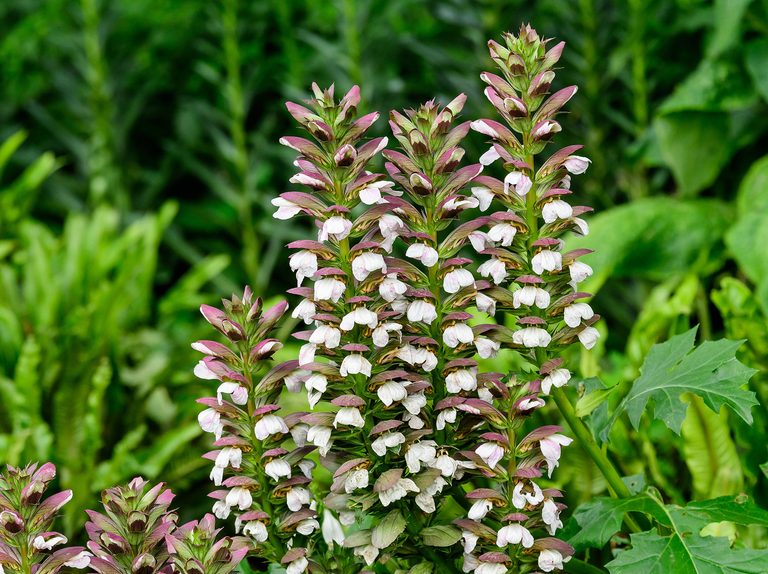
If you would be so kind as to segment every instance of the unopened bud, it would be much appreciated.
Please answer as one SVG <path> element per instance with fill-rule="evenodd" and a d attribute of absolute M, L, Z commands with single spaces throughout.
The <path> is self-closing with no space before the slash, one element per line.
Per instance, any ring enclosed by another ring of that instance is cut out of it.
<path fill-rule="evenodd" d="M 334 156 L 334 161 L 337 166 L 341 167 L 345 167 L 351 165 L 357 157 L 357 151 L 353 146 L 349 144 L 345 144 L 338 149 Z"/>
<path fill-rule="evenodd" d="M 43 483 L 38 481 L 33 481 L 23 488 L 21 495 L 21 500 L 22 504 L 37 505 L 41 499 L 46 486 Z"/>
<path fill-rule="evenodd" d="M 205 570 L 202 564 L 198 560 L 194 558 L 189 558 L 184 565 L 184 570 L 186 574 L 205 574 Z"/>
<path fill-rule="evenodd" d="M 12 534 L 20 532 L 23 528 L 24 524 L 20 516 L 18 516 L 15 512 L 9 511 L 3 511 L 0 515 L 0 525 L 8 532 Z"/>
<path fill-rule="evenodd" d="M 103 532 L 99 537 L 101 544 L 113 554 L 120 554 L 125 553 L 128 549 L 127 543 L 123 538 L 111 533 Z"/>
<path fill-rule="evenodd" d="M 147 516 L 142 512 L 138 511 L 134 511 L 129 514 L 127 522 L 131 532 L 140 532 L 144 531 L 147 525 Z"/>
<path fill-rule="evenodd" d="M 420 195 L 427 195 L 431 192 L 432 188 L 432 183 L 424 175 L 417 173 L 412 173 L 409 178 L 409 182 L 412 187 L 414 192 Z"/>
<path fill-rule="evenodd" d="M 156 565 L 156 560 L 154 556 L 148 553 L 145 553 L 140 555 L 133 561 L 131 569 L 134 574 L 152 574 Z"/>

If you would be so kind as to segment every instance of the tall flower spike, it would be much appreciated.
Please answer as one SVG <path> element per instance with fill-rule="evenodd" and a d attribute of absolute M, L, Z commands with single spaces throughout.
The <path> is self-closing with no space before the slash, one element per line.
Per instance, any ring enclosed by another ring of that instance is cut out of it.
<path fill-rule="evenodd" d="M 53 463 L 46 463 L 39 467 L 35 463 L 22 468 L 7 467 L 5 472 L 0 474 L 0 572 L 35 572 L 39 574 L 55 574 L 63 568 L 86 568 L 89 564 L 92 555 L 81 547 L 64 547 L 68 539 L 62 534 L 52 530 L 54 521 L 60 509 L 72 499 L 72 492 L 68 490 L 43 498 L 46 490 L 57 473 Z"/>
<path fill-rule="evenodd" d="M 175 495 L 161 483 L 153 486 L 138 476 L 126 486 L 109 488 L 102 493 L 103 513 L 87 510 L 90 521 L 86 523 L 86 531 L 89 537 L 88 548 L 93 554 L 90 567 L 99 574 L 152 574 L 156 572 L 170 574 L 169 551 L 164 539 L 176 529 L 177 516 L 169 507 Z"/>
<path fill-rule="evenodd" d="M 287 304 L 283 302 L 264 312 L 261 302 L 247 286 L 243 294 L 223 301 L 223 310 L 203 305 L 201 312 L 212 325 L 229 339 L 228 345 L 206 340 L 196 342 L 191 346 L 205 355 L 194 371 L 202 379 L 217 381 L 216 396 L 198 399 L 205 409 L 197 416 L 202 429 L 214 435 L 216 449 L 204 455 L 214 463 L 209 476 L 215 485 L 223 487 L 209 495 L 214 499 L 213 514 L 224 520 L 234 513 L 236 530 L 248 538 L 261 555 L 274 563 L 279 563 L 291 546 L 296 547 L 321 528 L 309 488 L 314 462 L 305 457 L 315 448 L 307 447 L 299 423 L 302 413 L 283 416 L 277 403 L 284 385 L 293 390 L 299 385 L 298 360 L 274 365 L 271 358 L 283 345 L 269 335 L 287 309 Z M 201 522 L 197 527 L 207 529 L 210 525 Z"/>
<path fill-rule="evenodd" d="M 538 485 L 543 476 L 550 477 L 559 463 L 561 448 L 573 441 L 551 425 L 520 435 L 527 416 L 542 406 L 552 390 L 566 384 L 571 376 L 561 357 L 565 348 L 578 340 L 589 350 L 599 336 L 593 325 L 599 318 L 583 300 L 590 295 L 577 290 L 578 284 L 592 273 L 591 268 L 577 260 L 585 251 L 562 252 L 565 232 L 588 233 L 587 223 L 579 217 L 591 209 L 568 204 L 572 176 L 585 172 L 590 160 L 577 154 L 581 146 L 569 146 L 554 152 L 539 165 L 536 159 L 561 128 L 556 116 L 577 90 L 573 85 L 549 95 L 555 76 L 553 69 L 563 51 L 563 42 L 552 47 L 526 24 L 517 35 L 505 34 L 503 44 L 489 42 L 490 54 L 502 74 L 484 73 L 480 76 L 488 86 L 484 93 L 504 122 L 486 119 L 474 121 L 471 128 L 491 138 L 493 144 L 480 160 L 487 166 L 501 162 L 506 173 L 502 180 L 485 175 L 477 178 L 477 193 L 490 211 L 473 246 L 479 254 L 490 257 L 478 269 L 488 282 L 480 287 L 477 303 L 495 301 L 495 308 L 514 320 L 513 328 L 497 327 L 491 331 L 500 343 L 519 352 L 531 366 L 508 383 L 508 396 L 496 406 L 509 414 L 504 433 L 487 433 L 474 453 L 494 476 L 505 479 L 500 498 L 476 490 L 468 519 L 461 522 L 465 543 L 465 564 L 501 563 L 496 557 L 501 551 L 505 568 L 537 568 L 545 573 L 561 569 L 574 551 L 554 535 L 562 525 L 558 515 L 564 506 L 556 501 L 562 493 Z"/>

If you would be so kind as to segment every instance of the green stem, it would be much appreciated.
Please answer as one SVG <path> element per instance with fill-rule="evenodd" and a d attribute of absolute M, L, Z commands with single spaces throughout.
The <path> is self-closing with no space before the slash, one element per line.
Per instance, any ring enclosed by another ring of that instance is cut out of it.
<path fill-rule="evenodd" d="M 591 432 L 583 422 L 576 414 L 573 406 L 563 389 L 553 389 L 552 396 L 559 410 L 584 449 L 589 455 L 608 482 L 610 494 L 616 498 L 630 498 L 632 494 L 614 466 L 595 440 Z M 641 532 L 642 530 L 632 518 L 628 516 L 624 519 L 632 532 Z"/>

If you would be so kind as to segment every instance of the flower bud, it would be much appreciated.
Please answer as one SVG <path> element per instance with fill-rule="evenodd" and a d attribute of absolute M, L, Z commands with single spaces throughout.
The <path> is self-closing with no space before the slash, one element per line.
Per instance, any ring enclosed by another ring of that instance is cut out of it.
<path fill-rule="evenodd" d="M 147 525 L 147 516 L 142 512 L 138 511 L 134 511 L 129 514 L 128 519 L 128 527 L 131 532 L 140 532 L 144 531 Z"/>
<path fill-rule="evenodd" d="M 45 487 L 44 483 L 37 481 L 33 481 L 23 488 L 21 494 L 21 503 L 27 505 L 35 505 L 39 503 L 42 497 Z"/>
<path fill-rule="evenodd" d="M 23 529 L 24 525 L 23 521 L 19 515 L 12 511 L 7 510 L 0 513 L 0 525 L 8 532 L 12 534 L 18 533 Z"/>
<path fill-rule="evenodd" d="M 357 157 L 357 150 L 351 144 L 346 144 L 341 147 L 338 150 L 334 155 L 334 161 L 337 166 L 341 167 L 345 167 L 351 165 Z"/>
<path fill-rule="evenodd" d="M 156 558 L 151 554 L 145 553 L 136 557 L 133 562 L 131 568 L 133 574 L 152 574 L 154 571 L 157 563 Z"/>

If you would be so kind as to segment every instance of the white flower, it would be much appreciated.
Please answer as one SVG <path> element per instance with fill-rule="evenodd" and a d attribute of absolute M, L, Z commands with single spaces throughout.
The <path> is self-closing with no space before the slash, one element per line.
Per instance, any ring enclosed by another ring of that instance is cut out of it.
<path fill-rule="evenodd" d="M 335 240 L 343 240 L 348 236 L 352 228 L 352 222 L 345 217 L 336 215 L 331 217 L 324 222 L 318 236 L 318 240 L 322 242 L 328 240 L 329 237 Z"/>
<path fill-rule="evenodd" d="M 233 447 L 224 447 L 217 455 L 215 462 L 210 474 L 210 478 L 216 486 L 220 486 L 223 479 L 223 471 L 229 466 L 238 470 L 242 461 L 242 452 L 239 448 Z"/>
<path fill-rule="evenodd" d="M 356 307 L 355 309 L 345 315 L 342 319 L 340 326 L 341 330 L 346 331 L 351 331 L 355 325 L 362 325 L 373 329 L 377 326 L 378 322 L 377 314 L 364 307 Z"/>
<path fill-rule="evenodd" d="M 286 568 L 286 574 L 301 574 L 307 570 L 308 564 L 308 559 L 302 556 L 288 564 Z"/>
<path fill-rule="evenodd" d="M 408 469 L 411 473 L 416 473 L 420 472 L 422 463 L 428 466 L 435 460 L 437 453 L 435 441 L 428 440 L 418 441 L 410 445 L 405 454 L 405 458 Z"/>
<path fill-rule="evenodd" d="M 281 477 L 290 478 L 292 474 L 291 465 L 285 460 L 279 458 L 277 459 L 273 459 L 264 466 L 264 472 L 274 480 L 278 482 Z"/>
<path fill-rule="evenodd" d="M 312 479 L 313 472 L 312 472 L 316 464 L 313 460 L 303 459 L 298 464 L 299 468 L 306 478 Z"/>
<path fill-rule="evenodd" d="M 442 208 L 446 211 L 462 210 L 468 208 L 475 208 L 479 206 L 479 202 L 476 198 L 472 197 L 454 197 L 443 204 Z"/>
<path fill-rule="evenodd" d="M 295 204 L 281 197 L 277 197 L 271 200 L 271 204 L 278 208 L 276 212 L 272 215 L 275 219 L 286 220 L 290 219 L 302 210 Z"/>
<path fill-rule="evenodd" d="M 405 436 L 399 432 L 386 432 L 377 437 L 371 444 L 372 450 L 378 455 L 384 457 L 388 448 L 394 448 L 405 442 Z"/>
<path fill-rule="evenodd" d="M 584 174 L 592 160 L 582 156 L 571 155 L 566 158 L 562 165 L 564 166 L 569 173 L 576 175 Z"/>
<path fill-rule="evenodd" d="M 313 362 L 315 357 L 316 350 L 317 346 L 311 343 L 308 343 L 301 346 L 299 353 L 299 365 L 301 366 L 306 365 Z"/>
<path fill-rule="evenodd" d="M 488 513 L 492 509 L 493 505 L 491 501 L 487 499 L 480 499 L 475 501 L 468 511 L 468 518 L 478 521 L 482 520 Z"/>
<path fill-rule="evenodd" d="M 551 337 L 546 330 L 538 327 L 526 327 L 513 333 L 513 341 L 515 344 L 522 345 L 528 348 L 547 347 L 551 341 Z"/>
<path fill-rule="evenodd" d="M 589 225 L 583 218 L 573 217 L 572 222 L 575 226 L 580 234 L 584 236 L 589 235 Z"/>
<path fill-rule="evenodd" d="M 489 188 L 481 186 L 473 187 L 472 186 L 471 191 L 472 195 L 478 200 L 479 208 L 482 212 L 486 211 L 490 206 L 494 197 L 493 192 Z"/>
<path fill-rule="evenodd" d="M 365 357 L 358 353 L 351 353 L 343 358 L 339 371 L 342 376 L 346 376 L 350 374 L 364 374 L 370 377 L 372 365 Z"/>
<path fill-rule="evenodd" d="M 541 275 L 545 271 L 551 272 L 562 270 L 562 256 L 559 252 L 548 250 L 543 250 L 532 257 L 531 264 L 533 269 L 536 274 Z"/>
<path fill-rule="evenodd" d="M 443 340 L 446 346 L 450 348 L 455 348 L 460 344 L 468 344 L 474 342 L 474 333 L 471 327 L 464 323 L 456 323 L 446 328 L 443 332 Z"/>
<path fill-rule="evenodd" d="M 415 500 L 416 503 L 422 511 L 429 513 L 434 513 L 436 509 L 436 505 L 434 500 L 434 496 L 440 493 L 448 483 L 439 475 L 427 488 L 416 495 Z"/>
<path fill-rule="evenodd" d="M 394 402 L 398 402 L 404 400 L 408 395 L 405 385 L 401 382 L 397 381 L 389 381 L 381 385 L 377 390 L 377 394 L 382 403 L 387 407 L 391 406 Z"/>
<path fill-rule="evenodd" d="M 583 303 L 574 303 L 564 308 L 564 320 L 567 325 L 572 328 L 576 328 L 581 324 L 582 320 L 586 320 L 590 319 L 595 315 L 590 305 Z"/>
<path fill-rule="evenodd" d="M 479 161 L 483 166 L 487 166 L 491 164 L 500 158 L 500 156 L 498 152 L 494 146 L 491 146 L 487 151 L 480 156 Z"/>
<path fill-rule="evenodd" d="M 520 412 L 524 412 L 538 408 L 542 407 L 545 403 L 544 400 L 538 397 L 531 398 L 527 398 L 519 402 L 517 407 Z"/>
<path fill-rule="evenodd" d="M 316 306 L 310 299 L 303 299 L 293 310 L 291 316 L 294 318 L 303 320 L 305 324 L 309 325 L 312 321 L 312 317 L 316 314 Z"/>
<path fill-rule="evenodd" d="M 587 264 L 577 261 L 575 261 L 569 265 L 569 269 L 571 280 L 574 284 L 580 283 L 593 274 L 592 268 Z"/>
<path fill-rule="evenodd" d="M 468 554 L 472 552 L 475 548 L 478 540 L 479 540 L 479 536 L 467 530 L 462 531 L 463 544 L 464 552 Z"/>
<path fill-rule="evenodd" d="M 421 299 L 415 299 L 409 304 L 407 312 L 407 317 L 410 322 L 417 322 L 421 321 L 427 324 L 431 324 L 437 317 L 436 307 L 431 302 Z"/>
<path fill-rule="evenodd" d="M 343 295 L 346 288 L 345 284 L 339 280 L 331 277 L 327 277 L 314 282 L 314 298 L 316 301 L 329 300 L 336 304 Z"/>
<path fill-rule="evenodd" d="M 387 268 L 382 255 L 377 253 L 365 252 L 352 259 L 352 268 L 353 276 L 359 281 L 363 281 L 373 272 L 379 270 L 384 274 L 386 274 Z"/>
<path fill-rule="evenodd" d="M 556 199 L 546 203 L 542 209 L 542 216 L 546 224 L 552 223 L 558 219 L 566 219 L 572 216 L 573 211 L 571 205 L 560 199 Z"/>
<path fill-rule="evenodd" d="M 320 528 L 319 522 L 315 519 L 304 519 L 298 523 L 298 525 L 296 529 L 298 533 L 308 536 L 312 534 L 316 530 Z M 303 570 L 297 570 L 297 572 L 303 572 Z M 288 571 L 286 572 L 290 572 L 290 565 Z"/>
<path fill-rule="evenodd" d="M 321 529 L 323 538 L 329 548 L 333 548 L 334 543 L 340 546 L 344 544 L 345 536 L 340 523 L 329 509 L 323 511 L 323 520 Z"/>
<path fill-rule="evenodd" d="M 513 294 L 513 307 L 516 309 L 522 305 L 531 306 L 535 305 L 537 307 L 541 309 L 546 309 L 550 303 L 550 296 L 549 292 L 541 288 L 527 285 L 517 290 Z"/>
<path fill-rule="evenodd" d="M 541 380 L 541 390 L 544 395 L 549 395 L 552 387 L 559 388 L 565 386 L 572 376 L 569 370 L 563 368 L 559 368 L 552 371 L 545 377 Z"/>
<path fill-rule="evenodd" d="M 507 545 L 512 544 L 516 545 L 521 544 L 525 548 L 531 548 L 534 543 L 534 538 L 528 530 L 520 524 L 515 523 L 502 527 L 497 534 L 496 545 L 500 548 L 505 548 Z"/>
<path fill-rule="evenodd" d="M 317 346 L 322 345 L 329 349 L 335 348 L 339 346 L 341 337 L 341 331 L 333 325 L 320 324 L 310 335 L 309 342 Z"/>
<path fill-rule="evenodd" d="M 355 556 L 362 557 L 368 566 L 372 565 L 375 561 L 379 554 L 379 549 L 372 545 L 367 545 L 363 546 L 359 546 L 354 548 L 353 552 Z"/>
<path fill-rule="evenodd" d="M 86 551 L 82 551 L 64 563 L 63 566 L 71 568 L 83 569 L 89 566 L 91 557 L 94 556 L 90 552 Z M 0 574 L 2 574 L 2 569 L 0 566 Z"/>
<path fill-rule="evenodd" d="M 446 423 L 454 424 L 456 420 L 457 411 L 452 408 L 448 408 L 440 411 L 437 417 L 436 422 L 436 427 L 438 430 L 442 430 L 446 427 Z"/>
<path fill-rule="evenodd" d="M 491 242 L 490 238 L 489 238 L 487 233 L 478 230 L 474 230 L 468 235 L 468 239 L 473 249 L 478 253 L 479 253 L 485 250 Z"/>
<path fill-rule="evenodd" d="M 384 238 L 393 240 L 398 236 L 400 231 L 405 227 L 401 219 L 395 215 L 389 213 L 380 216 L 378 222 L 380 232 Z"/>
<path fill-rule="evenodd" d="M 412 415 L 416 415 L 420 414 L 422 408 L 426 407 L 427 400 L 423 390 L 419 392 L 411 394 L 401 401 L 402 406 L 406 409 L 406 411 Z"/>
<path fill-rule="evenodd" d="M 218 380 L 219 376 L 211 370 L 206 361 L 200 360 L 196 365 L 193 370 L 193 374 L 197 377 L 203 380 Z"/>
<path fill-rule="evenodd" d="M 592 349 L 595 345 L 597 341 L 600 336 L 599 332 L 593 327 L 587 327 L 578 333 L 578 337 L 580 341 L 587 350 Z"/>
<path fill-rule="evenodd" d="M 507 272 L 505 264 L 499 259 L 495 257 L 493 257 L 486 261 L 478 267 L 478 271 L 482 277 L 491 277 L 494 283 L 498 285 L 506 278 Z"/>
<path fill-rule="evenodd" d="M 369 484 L 369 474 L 367 469 L 357 469 L 348 473 L 344 482 L 344 487 L 345 493 L 350 494 L 358 489 L 367 488 Z"/>
<path fill-rule="evenodd" d="M 360 190 L 359 195 L 361 202 L 367 205 L 373 205 L 381 202 L 382 196 L 381 191 L 391 188 L 394 184 L 388 180 L 368 183 L 364 188 Z"/>
<path fill-rule="evenodd" d="M 248 401 L 248 392 L 246 388 L 234 382 L 226 382 L 219 385 L 217 389 L 217 401 L 219 405 L 223 404 L 222 394 L 230 394 L 232 402 L 238 405 L 245 405 Z"/>
<path fill-rule="evenodd" d="M 480 564 L 480 562 L 478 558 L 472 554 L 466 553 L 463 556 L 462 572 L 466 573 L 475 571 Z"/>
<path fill-rule="evenodd" d="M 563 524 L 559 517 L 560 511 L 552 498 L 546 498 L 542 506 L 542 520 L 547 525 L 547 529 L 550 535 L 554 536 L 558 528 L 562 528 Z"/>
<path fill-rule="evenodd" d="M 489 315 L 494 315 L 496 311 L 496 301 L 492 298 L 484 294 L 485 293 L 477 292 L 475 301 L 478 311 L 485 313 Z"/>
<path fill-rule="evenodd" d="M 498 563 L 483 562 L 474 570 L 475 574 L 507 574 L 508 570 L 507 565 Z"/>
<path fill-rule="evenodd" d="M 246 510 L 251 507 L 253 501 L 252 496 L 249 490 L 241 487 L 234 487 L 226 494 L 225 503 L 231 508 L 236 507 L 240 510 Z"/>
<path fill-rule="evenodd" d="M 213 433 L 217 440 L 220 439 L 223 431 L 223 425 L 221 422 L 221 414 L 212 408 L 208 408 L 198 414 L 198 422 L 202 430 L 205 432 Z"/>
<path fill-rule="evenodd" d="M 511 246 L 518 229 L 513 225 L 505 222 L 506 223 L 499 223 L 491 227 L 488 233 L 488 238 L 492 241 L 501 243 L 501 245 L 506 247 Z"/>
<path fill-rule="evenodd" d="M 535 506 L 539 504 L 544 500 L 544 496 L 539 486 L 535 483 L 531 482 L 533 492 L 523 492 L 524 484 L 520 482 L 516 484 L 513 490 L 512 502 L 514 507 L 521 510 L 525 508 L 526 504 L 530 504 L 531 506 Z"/>
<path fill-rule="evenodd" d="M 265 542 L 268 537 L 268 532 L 265 524 L 260 521 L 248 521 L 243 528 L 243 534 L 252 538 L 257 542 Z"/>
<path fill-rule="evenodd" d="M 396 274 L 388 274 L 379 287 L 379 293 L 383 299 L 390 303 L 394 301 L 401 296 L 407 291 L 407 285 L 398 279 Z"/>
<path fill-rule="evenodd" d="M 59 535 L 51 536 L 46 540 L 43 536 L 39 535 L 34 538 L 33 543 L 33 547 L 38 550 L 50 550 L 57 545 L 62 544 L 67 542 L 67 538 L 63 536 Z"/>
<path fill-rule="evenodd" d="M 379 499 L 382 505 L 386 507 L 390 504 L 407 496 L 408 491 L 417 493 L 421 491 L 414 482 L 413 480 L 406 478 L 400 478 L 395 485 L 378 493 Z"/>
<path fill-rule="evenodd" d="M 305 487 L 295 486 L 288 491 L 286 498 L 288 508 L 292 511 L 297 512 L 305 505 L 310 505 L 310 492 Z"/>
<path fill-rule="evenodd" d="M 477 387 L 477 369 L 459 369 L 452 371 L 445 377 L 446 389 L 449 393 L 458 393 L 462 391 L 474 391 Z"/>
<path fill-rule="evenodd" d="M 561 454 L 561 446 L 567 446 L 572 443 L 573 439 L 560 434 L 555 433 L 545 438 L 540 440 L 540 447 L 542 455 L 544 456 L 547 463 L 548 471 L 548 476 L 551 477 L 553 470 L 559 465 L 559 461 Z"/>
<path fill-rule="evenodd" d="M 422 243 L 413 243 L 408 248 L 406 252 L 406 257 L 419 260 L 424 265 L 427 267 L 432 267 L 438 262 L 438 252 L 432 247 Z"/>
<path fill-rule="evenodd" d="M 563 569 L 563 563 L 569 561 L 563 558 L 562 554 L 558 551 L 553 549 L 543 549 L 539 555 L 538 560 L 538 567 L 544 572 L 551 572 L 556 569 L 561 570 Z"/>
<path fill-rule="evenodd" d="M 317 256 L 314 252 L 307 250 L 302 250 L 292 254 L 289 258 L 290 269 L 296 273 L 297 284 L 300 286 L 302 283 L 304 278 L 311 278 L 318 269 L 318 263 Z"/>
<path fill-rule="evenodd" d="M 482 444 L 475 449 L 475 453 L 492 469 L 497 465 L 504 455 L 504 448 L 499 444 L 495 442 L 487 442 Z"/>
<path fill-rule="evenodd" d="M 479 356 L 485 359 L 495 357 L 500 348 L 500 343 L 484 337 L 477 337 L 475 340 L 475 345 Z"/>
<path fill-rule="evenodd" d="M 390 337 L 389 332 L 397 332 L 398 340 L 400 340 L 400 332 L 402 329 L 402 325 L 398 323 L 390 322 L 380 324 L 377 328 L 375 328 L 372 334 L 372 340 L 375 346 L 380 348 L 384 347 L 389 343 Z"/>
<path fill-rule="evenodd" d="M 254 429 L 255 435 L 258 440 L 263 440 L 272 435 L 277 434 L 285 434 L 289 432 L 288 428 L 284 420 L 279 416 L 271 414 L 267 414 L 257 421 Z"/>
<path fill-rule="evenodd" d="M 561 131 L 561 126 L 556 122 L 552 120 L 546 120 L 542 122 L 534 129 L 532 134 L 535 139 L 541 138 L 552 133 L 556 133 Z"/>
<path fill-rule="evenodd" d="M 443 477 L 453 477 L 456 472 L 459 468 L 459 463 L 446 453 L 442 453 L 433 460 L 429 467 L 439 469 Z"/>
<path fill-rule="evenodd" d="M 213 514 L 218 518 L 224 520 L 228 518 L 230 514 L 230 508 L 223 499 L 215 502 L 212 508 Z"/>
<path fill-rule="evenodd" d="M 530 190 L 532 185 L 532 182 L 528 176 L 521 172 L 512 172 L 507 174 L 504 180 L 504 194 L 508 194 L 511 186 L 515 193 L 523 198 Z"/>
<path fill-rule="evenodd" d="M 474 285 L 474 278 L 472 274 L 469 270 L 461 268 L 456 268 L 446 274 L 443 280 L 443 289 L 448 293 L 456 293 L 461 289 L 468 286 Z"/>
<path fill-rule="evenodd" d="M 334 428 L 338 428 L 338 424 L 362 428 L 365 424 L 364 419 L 358 409 L 354 407 L 342 407 L 336 414 L 333 423 Z"/>
<path fill-rule="evenodd" d="M 407 422 L 409 427 L 414 430 L 419 430 L 425 427 L 425 422 L 418 416 L 405 412 L 402 417 L 404 422 Z"/>

